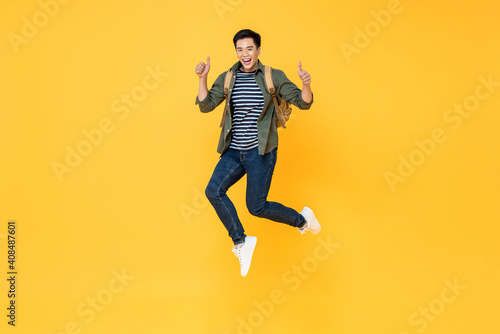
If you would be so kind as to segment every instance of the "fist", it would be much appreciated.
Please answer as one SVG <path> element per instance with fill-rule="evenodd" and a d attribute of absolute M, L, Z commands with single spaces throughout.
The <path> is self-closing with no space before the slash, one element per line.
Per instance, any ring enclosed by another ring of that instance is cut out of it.
<path fill-rule="evenodd" d="M 307 71 L 303 70 L 302 71 L 301 61 L 299 61 L 298 66 L 298 74 L 304 85 L 310 84 L 311 80 L 311 76 L 310 75 Z"/>
<path fill-rule="evenodd" d="M 197 75 L 201 78 L 205 78 L 207 75 L 210 69 L 210 57 L 207 57 L 207 63 L 201 62 L 197 65 L 195 71 Z"/>

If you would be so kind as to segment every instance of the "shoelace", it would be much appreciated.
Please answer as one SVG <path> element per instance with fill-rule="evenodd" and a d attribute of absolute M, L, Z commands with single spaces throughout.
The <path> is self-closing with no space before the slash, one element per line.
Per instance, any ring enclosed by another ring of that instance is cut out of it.
<path fill-rule="evenodd" d="M 237 258 L 238 258 L 241 266 L 242 262 L 240 250 L 239 248 L 233 248 L 232 251 Z"/>

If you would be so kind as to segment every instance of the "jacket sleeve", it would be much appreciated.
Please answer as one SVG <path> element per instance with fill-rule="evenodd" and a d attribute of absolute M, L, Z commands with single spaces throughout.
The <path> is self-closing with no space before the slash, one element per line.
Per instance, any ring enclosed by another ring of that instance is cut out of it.
<path fill-rule="evenodd" d="M 283 71 L 273 69 L 273 72 L 276 72 L 276 75 L 274 79 L 277 90 L 278 95 L 290 103 L 296 106 L 300 109 L 305 110 L 310 109 L 311 106 L 314 100 L 314 95 L 309 103 L 305 102 L 302 98 L 302 92 L 294 83 L 289 80 Z"/>
<path fill-rule="evenodd" d="M 211 88 L 208 92 L 207 96 L 201 101 L 199 99 L 197 95 L 195 103 L 199 105 L 199 108 L 202 113 L 207 113 L 213 111 L 217 106 L 223 102 L 225 98 L 224 95 L 224 82 L 226 71 L 218 76 Z"/>

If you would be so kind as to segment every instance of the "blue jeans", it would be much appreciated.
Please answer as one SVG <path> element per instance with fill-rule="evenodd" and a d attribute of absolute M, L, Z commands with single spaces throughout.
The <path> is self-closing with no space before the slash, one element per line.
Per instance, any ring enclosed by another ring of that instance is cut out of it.
<path fill-rule="evenodd" d="M 235 245 L 244 242 L 245 238 L 244 229 L 233 204 L 225 192 L 247 173 L 246 203 L 249 211 L 254 216 L 268 219 L 295 227 L 302 227 L 305 223 L 305 218 L 295 210 L 276 202 L 267 201 L 272 177 L 277 158 L 277 148 L 264 155 L 259 155 L 258 148 L 245 151 L 236 150 L 229 148 L 221 157 L 208 184 L 205 192 L 207 197 L 227 230 Z"/>

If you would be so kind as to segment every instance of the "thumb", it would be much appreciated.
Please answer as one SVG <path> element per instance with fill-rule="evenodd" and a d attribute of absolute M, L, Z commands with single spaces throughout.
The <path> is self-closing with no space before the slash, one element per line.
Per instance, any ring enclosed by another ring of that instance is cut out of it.
<path fill-rule="evenodd" d="M 302 66 L 301 61 L 299 61 L 298 66 L 299 71 L 302 71 L 301 64 Z"/>
<path fill-rule="evenodd" d="M 210 65 L 210 58 L 208 55 L 207 60 L 207 64 Z"/>

